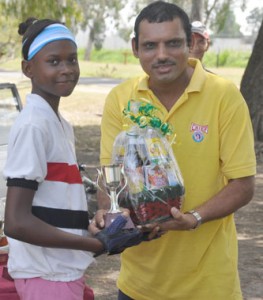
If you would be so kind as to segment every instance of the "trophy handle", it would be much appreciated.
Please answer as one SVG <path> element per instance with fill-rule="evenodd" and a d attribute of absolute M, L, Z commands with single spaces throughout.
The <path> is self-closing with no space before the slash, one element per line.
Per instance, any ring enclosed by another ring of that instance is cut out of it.
<path fill-rule="evenodd" d="M 108 187 L 110 192 L 110 194 L 102 188 L 101 187 L 99 183 L 100 181 L 101 180 L 105 188 L 107 188 L 107 184 L 104 181 L 103 173 L 101 170 L 97 169 L 98 175 L 96 185 L 98 188 L 99 189 L 110 198 L 111 202 L 111 206 L 109 212 L 112 213 L 116 213 L 121 212 L 120 208 L 119 207 L 118 198 L 120 194 L 125 188 L 127 184 L 127 180 L 123 175 L 124 179 L 124 185 L 116 194 L 116 190 L 121 186 L 121 181 L 120 184 L 116 187 Z M 121 173 L 124 175 L 123 172 Z"/>
<path fill-rule="evenodd" d="M 111 223 L 115 220 L 117 216 L 122 214 L 122 212 L 119 207 L 118 198 L 121 192 L 126 188 L 127 184 L 127 179 L 124 173 L 124 170 L 122 166 L 120 171 L 122 176 L 120 176 L 119 184 L 117 185 L 112 185 L 110 186 L 104 181 L 105 179 L 102 171 L 97 169 L 98 174 L 97 183 L 98 188 L 104 193 L 105 193 L 109 196 L 111 204 L 110 210 L 106 213 L 104 217 L 105 221 L 105 228 L 109 227 Z M 127 217 L 127 222 L 124 228 L 125 229 L 131 229 L 135 227 L 130 217 Z M 109 192 L 101 187 L 100 183 L 101 181 L 105 188 L 109 190 Z M 120 189 L 117 194 L 116 192 L 120 187 Z M 123 176 L 123 181 L 122 179 Z"/>
<path fill-rule="evenodd" d="M 123 186 L 117 194 L 116 197 L 117 199 L 116 200 L 118 204 L 118 198 L 122 191 L 126 188 L 127 184 L 127 179 L 124 173 L 124 169 L 122 166 L 121 170 L 122 176 L 123 174 L 124 181 L 124 185 Z M 120 182 L 120 184 L 119 187 L 121 184 Z"/>

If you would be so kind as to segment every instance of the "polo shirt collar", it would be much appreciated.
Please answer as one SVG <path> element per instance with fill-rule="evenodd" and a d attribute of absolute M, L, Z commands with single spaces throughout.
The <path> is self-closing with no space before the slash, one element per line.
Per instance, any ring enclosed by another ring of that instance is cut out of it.
<path fill-rule="evenodd" d="M 139 78 L 138 89 L 140 91 L 146 90 L 150 90 L 148 84 L 149 76 L 145 74 L 146 75 L 144 75 Z"/>
<path fill-rule="evenodd" d="M 189 58 L 191 59 L 188 60 L 188 64 L 194 68 L 194 72 L 193 73 L 190 81 L 189 84 L 186 89 L 188 93 L 189 92 L 201 91 L 204 84 L 206 80 L 206 72 L 200 61 L 201 60 Z"/>
<path fill-rule="evenodd" d="M 51 116 L 53 119 L 59 122 L 59 119 L 60 118 L 61 121 L 62 117 L 59 112 L 58 115 L 59 113 L 59 118 L 58 118 L 56 114 L 52 108 L 45 99 L 40 96 L 41 95 L 33 94 L 31 93 L 26 96 L 26 102 L 28 105 L 36 107 L 41 109 Z"/>

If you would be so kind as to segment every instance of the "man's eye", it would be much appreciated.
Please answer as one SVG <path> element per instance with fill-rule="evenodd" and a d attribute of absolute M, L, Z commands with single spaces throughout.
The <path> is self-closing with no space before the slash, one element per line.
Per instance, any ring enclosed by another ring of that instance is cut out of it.
<path fill-rule="evenodd" d="M 169 46 L 172 47 L 181 47 L 182 45 L 182 41 L 180 40 L 173 40 L 169 42 Z"/>
<path fill-rule="evenodd" d="M 155 45 L 154 43 L 147 43 L 146 45 L 145 43 L 145 48 L 148 49 L 153 49 Z"/>

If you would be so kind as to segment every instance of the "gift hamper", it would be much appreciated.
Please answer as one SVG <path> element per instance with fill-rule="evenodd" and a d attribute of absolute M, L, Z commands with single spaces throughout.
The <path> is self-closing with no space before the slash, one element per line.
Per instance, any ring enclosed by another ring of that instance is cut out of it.
<path fill-rule="evenodd" d="M 149 223 L 166 221 L 171 218 L 170 207 L 175 207 L 181 209 L 184 193 L 184 188 L 183 179 L 177 162 L 172 150 L 171 144 L 174 143 L 175 135 L 170 125 L 161 121 L 159 110 L 150 103 L 143 101 L 138 101 L 130 100 L 123 112 L 125 119 L 125 129 L 116 138 L 113 146 L 112 163 L 122 165 L 126 187 L 119 198 L 120 206 L 130 209 L 132 221 L 137 225 L 143 225 Z M 171 141 L 167 141 L 169 137 Z"/>

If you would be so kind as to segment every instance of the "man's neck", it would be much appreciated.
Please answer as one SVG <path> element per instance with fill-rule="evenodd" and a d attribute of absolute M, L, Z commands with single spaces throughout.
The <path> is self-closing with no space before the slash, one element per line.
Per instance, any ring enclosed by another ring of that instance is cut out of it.
<path fill-rule="evenodd" d="M 174 81 L 169 83 L 151 82 L 151 80 L 149 80 L 149 86 L 155 95 L 159 100 L 166 108 L 169 111 L 181 96 L 183 94 L 191 79 L 194 69 L 190 67 L 188 67 L 185 73 Z"/>

